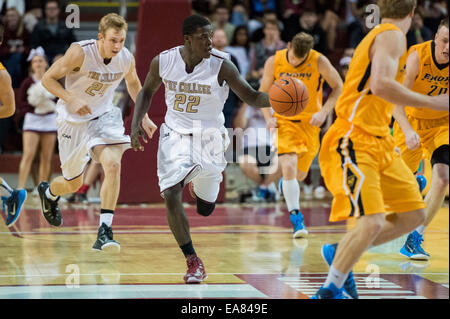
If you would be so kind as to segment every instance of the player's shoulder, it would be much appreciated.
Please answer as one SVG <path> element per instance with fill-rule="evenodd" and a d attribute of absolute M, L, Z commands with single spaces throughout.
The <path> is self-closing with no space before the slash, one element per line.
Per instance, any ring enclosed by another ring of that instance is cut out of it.
<path fill-rule="evenodd" d="M 175 50 L 180 50 L 178 49 L 182 46 L 177 46 L 173 47 L 169 49 L 162 51 L 158 54 L 161 56 L 162 54 L 163 56 L 176 54 L 178 52 Z"/>
<path fill-rule="evenodd" d="M 226 52 L 215 49 L 212 49 L 211 52 L 211 58 L 216 59 L 220 59 L 224 60 L 225 59 L 230 60 L 231 58 L 230 54 Z"/>

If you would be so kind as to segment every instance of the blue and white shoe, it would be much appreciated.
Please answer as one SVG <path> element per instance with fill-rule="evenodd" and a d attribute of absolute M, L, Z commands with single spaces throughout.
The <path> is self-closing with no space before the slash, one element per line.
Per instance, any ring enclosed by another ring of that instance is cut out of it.
<path fill-rule="evenodd" d="M 401 248 L 400 253 L 405 256 L 411 259 L 416 260 L 429 260 L 430 255 L 426 252 L 424 250 L 421 246 L 421 245 L 423 241 L 423 236 L 416 231 L 418 230 L 414 231 L 408 235 L 407 239 L 403 247 Z"/>
<path fill-rule="evenodd" d="M 339 289 L 332 283 L 327 287 L 322 286 L 316 293 L 316 294 L 311 297 L 311 299 L 348 299 L 343 293 L 343 288 Z"/>
<path fill-rule="evenodd" d="M 308 231 L 306 229 L 305 224 L 304 226 L 303 216 L 300 211 L 296 210 L 297 214 L 292 214 L 292 211 L 290 214 L 290 220 L 293 226 L 293 238 L 302 238 L 307 236 L 308 235 Z"/>
<path fill-rule="evenodd" d="M 14 190 L 9 198 L 1 197 L 3 204 L 3 212 L 6 213 L 6 226 L 8 227 L 13 226 L 18 219 L 20 215 L 21 209 L 25 200 L 26 200 L 27 194 L 25 188 L 20 190 Z"/>
<path fill-rule="evenodd" d="M 343 285 L 344 293 L 347 293 L 350 298 L 353 299 L 358 299 L 358 295 L 356 286 L 352 272 L 350 272 L 346 280 Z M 336 242 L 335 244 L 326 244 L 322 246 L 321 253 L 323 258 L 328 265 L 331 266 L 336 252 L 337 246 Z"/>
<path fill-rule="evenodd" d="M 422 192 L 425 188 L 427 184 L 427 180 L 425 176 L 423 175 L 416 175 L 416 180 L 419 186 L 419 189 L 421 193 L 422 193 Z"/>

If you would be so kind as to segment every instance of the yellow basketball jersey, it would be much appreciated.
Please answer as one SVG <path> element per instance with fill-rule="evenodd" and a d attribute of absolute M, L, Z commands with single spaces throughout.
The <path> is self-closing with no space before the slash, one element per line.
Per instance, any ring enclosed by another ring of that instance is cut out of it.
<path fill-rule="evenodd" d="M 288 61 L 288 50 L 286 49 L 276 51 L 274 59 L 274 73 L 275 81 L 283 76 L 291 76 L 300 79 L 305 85 L 308 91 L 309 97 L 308 102 L 304 110 L 298 115 L 291 117 L 287 117 L 280 115 L 277 113 L 273 114 L 277 117 L 293 120 L 297 120 L 302 119 L 306 121 L 310 120 L 312 115 L 318 111 L 319 111 L 322 105 L 322 92 L 323 80 L 318 71 L 318 59 L 321 55 L 320 53 L 312 49 L 310 51 L 306 60 L 297 66 L 292 66 Z"/>
<path fill-rule="evenodd" d="M 371 64 L 370 57 L 370 48 L 377 35 L 383 32 L 393 30 L 401 31 L 395 24 L 384 23 L 377 26 L 370 31 L 356 48 L 345 80 L 342 93 L 337 102 L 335 109 L 338 117 L 347 121 L 368 133 L 375 136 L 385 136 L 390 134 L 389 126 L 392 116 L 394 105 L 372 94 L 369 87 L 370 81 Z M 405 50 L 404 54 L 400 59 L 396 77 L 396 81 L 403 82 L 405 64 L 407 55 Z M 404 39 L 406 48 L 406 36 Z"/>
<path fill-rule="evenodd" d="M 435 56 L 435 44 L 433 40 L 412 46 L 408 51 L 408 55 L 415 51 L 417 51 L 419 58 L 419 72 L 411 89 L 416 92 L 433 96 L 444 94 L 448 94 L 449 88 L 449 64 L 438 65 Z M 419 108 L 407 107 L 406 112 L 407 114 L 420 119 L 438 119 L 448 116 L 448 111 L 437 111 L 426 108 Z"/>
<path fill-rule="evenodd" d="M 5 70 L 5 69 L 4 65 L 0 62 L 0 70 Z"/>

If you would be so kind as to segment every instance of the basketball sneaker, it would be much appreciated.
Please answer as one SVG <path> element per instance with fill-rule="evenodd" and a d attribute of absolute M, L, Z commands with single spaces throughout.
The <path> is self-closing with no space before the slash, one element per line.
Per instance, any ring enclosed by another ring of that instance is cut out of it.
<path fill-rule="evenodd" d="M 102 223 L 98 230 L 98 234 L 97 239 L 92 248 L 93 250 L 102 251 L 104 250 L 109 251 L 120 251 L 120 244 L 116 241 L 113 239 L 113 235 L 112 228 L 108 226 L 104 223 Z"/>
<path fill-rule="evenodd" d="M 25 189 L 19 190 L 13 190 L 12 194 L 8 198 L 2 196 L 1 198 L 3 205 L 3 211 L 6 215 L 6 226 L 9 227 L 13 225 L 19 218 L 22 206 L 27 197 L 27 193 Z"/>
<path fill-rule="evenodd" d="M 358 295 L 357 290 L 352 271 L 348 274 L 348 276 L 343 286 L 344 291 L 343 292 L 348 294 L 352 299 L 358 299 Z M 328 265 L 329 266 L 331 266 L 336 252 L 337 247 L 337 243 L 333 244 L 327 244 L 323 245 L 321 251 L 322 257 Z"/>
<path fill-rule="evenodd" d="M 332 282 L 328 287 L 323 287 L 323 286 L 316 292 L 317 293 L 310 298 L 312 299 L 348 299 L 343 293 L 344 288 L 338 289 Z"/>
<path fill-rule="evenodd" d="M 205 268 L 201 260 L 198 256 L 194 254 L 192 255 L 188 255 L 186 260 L 188 269 L 186 275 L 184 276 L 184 280 L 186 284 L 196 284 L 200 283 L 204 280 L 206 280 L 208 276 L 205 270 Z"/>
<path fill-rule="evenodd" d="M 401 248 L 400 253 L 405 256 L 411 259 L 416 260 L 429 260 L 430 255 L 426 252 L 424 250 L 421 246 L 421 245 L 423 241 L 423 236 L 416 230 L 414 231 L 408 235 L 407 239 L 403 247 Z"/>
<path fill-rule="evenodd" d="M 293 226 L 293 238 L 300 238 L 305 237 L 309 234 L 308 233 L 304 224 L 303 216 L 299 210 L 295 210 L 292 212 L 296 212 L 296 214 L 290 213 L 290 220 Z"/>
<path fill-rule="evenodd" d="M 58 206 L 58 200 L 60 199 L 59 195 L 55 201 L 48 199 L 45 193 L 50 186 L 48 182 L 41 182 L 38 186 L 38 190 L 41 203 L 41 208 L 42 214 L 47 221 L 50 225 L 58 227 L 62 225 L 63 220 Z"/>
<path fill-rule="evenodd" d="M 420 192 L 422 193 L 422 192 L 425 188 L 427 184 L 427 180 L 425 176 L 423 175 L 417 175 L 416 178 L 417 184 L 418 182 Z"/>

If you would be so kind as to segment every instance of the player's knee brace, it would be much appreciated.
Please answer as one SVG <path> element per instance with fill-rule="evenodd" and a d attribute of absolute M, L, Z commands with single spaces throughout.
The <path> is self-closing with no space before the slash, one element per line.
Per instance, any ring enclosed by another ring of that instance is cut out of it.
<path fill-rule="evenodd" d="M 449 165 L 449 153 L 450 149 L 449 144 L 445 144 L 447 145 L 443 145 L 438 148 L 433 152 L 431 160 L 431 165 L 433 166 L 436 164 L 444 164 Z"/>
<path fill-rule="evenodd" d="M 215 203 L 211 203 L 204 201 L 197 197 L 197 212 L 201 215 L 206 217 L 210 215 L 211 215 L 214 210 L 215 206 Z"/>

